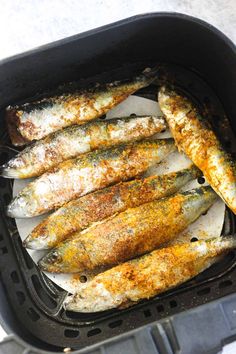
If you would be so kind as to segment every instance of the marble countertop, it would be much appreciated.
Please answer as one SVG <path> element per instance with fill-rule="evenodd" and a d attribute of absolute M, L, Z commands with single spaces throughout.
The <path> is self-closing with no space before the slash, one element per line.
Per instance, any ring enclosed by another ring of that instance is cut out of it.
<path fill-rule="evenodd" d="M 215 26 L 223 32 L 236 44 L 236 0 L 144 0 L 63 0 L 0 0 L 0 59 L 2 59 L 47 43 L 94 28 L 126 18 L 134 15 L 151 12 L 164 11 L 180 12 L 201 18 Z M 223 353 L 226 354 L 232 354 L 236 353 L 236 342 L 225 347 Z M 2 340 L 6 334 L 0 325 L 0 340 Z"/>

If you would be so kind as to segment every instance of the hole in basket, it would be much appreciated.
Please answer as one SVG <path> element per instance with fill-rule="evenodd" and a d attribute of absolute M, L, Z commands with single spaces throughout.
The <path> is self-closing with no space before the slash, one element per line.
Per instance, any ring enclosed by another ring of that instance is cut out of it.
<path fill-rule="evenodd" d="M 151 315 L 152 315 L 150 310 L 148 309 L 147 309 L 143 311 L 145 317 L 148 318 L 146 317 L 151 317 Z"/>
<path fill-rule="evenodd" d="M 191 240 L 191 242 L 195 242 L 199 240 L 198 239 L 197 237 L 192 237 Z"/>
<path fill-rule="evenodd" d="M 23 292 L 19 291 L 16 292 L 17 298 L 19 305 L 22 305 L 25 301 L 25 296 Z"/>
<path fill-rule="evenodd" d="M 203 216 L 207 215 L 208 210 L 202 213 Z"/>
<path fill-rule="evenodd" d="M 35 275 L 32 275 L 31 279 L 36 292 L 39 297 L 50 309 L 54 309 L 57 305 L 56 301 L 49 296 L 42 286 L 39 279 L 37 275 L 33 274 Z"/>
<path fill-rule="evenodd" d="M 137 114 L 133 113 L 132 114 L 131 112 L 130 117 L 137 117 Z"/>
<path fill-rule="evenodd" d="M 220 290 L 221 289 L 232 285 L 233 284 L 231 280 L 224 280 L 226 281 L 222 281 L 219 285 Z"/>
<path fill-rule="evenodd" d="M 81 275 L 79 278 L 79 279 L 81 283 L 86 283 L 87 281 L 87 277 L 85 275 Z"/>
<path fill-rule="evenodd" d="M 18 275 L 16 271 L 13 271 L 11 274 L 12 281 L 15 283 L 19 283 L 20 282 L 19 279 Z"/>
<path fill-rule="evenodd" d="M 122 320 L 119 320 L 109 323 L 109 327 L 111 328 L 115 328 L 121 326 L 123 322 Z"/>
<path fill-rule="evenodd" d="M 159 305 L 155 308 L 157 308 L 157 310 L 159 313 L 164 312 L 164 306 L 163 305 Z"/>
<path fill-rule="evenodd" d="M 39 320 L 40 317 L 33 308 L 29 308 L 27 312 L 27 313 L 31 320 L 35 322 Z"/>
<path fill-rule="evenodd" d="M 177 307 L 177 302 L 175 300 L 171 300 L 169 303 L 171 308 L 173 308 Z"/>
<path fill-rule="evenodd" d="M 89 337 L 97 335 L 101 333 L 101 329 L 97 328 L 96 328 L 94 329 L 93 329 L 87 332 L 87 337 Z"/>
<path fill-rule="evenodd" d="M 199 184 L 204 184 L 205 182 L 205 178 L 201 176 L 200 178 L 199 176 L 197 180 Z"/>
<path fill-rule="evenodd" d="M 103 115 L 98 118 L 102 120 L 106 119 L 106 115 Z"/>
<path fill-rule="evenodd" d="M 211 290 L 208 286 L 207 288 L 204 288 L 198 291 L 197 292 L 198 295 L 201 296 L 209 294 Z"/>
<path fill-rule="evenodd" d="M 79 331 L 75 330 L 66 329 L 64 332 L 65 337 L 70 338 L 75 338 L 79 336 Z"/>
<path fill-rule="evenodd" d="M 8 252 L 8 251 L 6 247 L 2 247 L 1 249 L 0 247 L 0 253 L 1 255 L 9 253 Z"/>

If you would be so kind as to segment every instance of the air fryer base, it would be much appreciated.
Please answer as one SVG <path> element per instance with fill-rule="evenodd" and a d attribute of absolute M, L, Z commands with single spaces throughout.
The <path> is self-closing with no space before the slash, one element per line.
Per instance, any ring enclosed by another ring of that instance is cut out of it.
<path fill-rule="evenodd" d="M 93 345 L 88 348 L 74 351 L 73 348 L 65 347 L 63 353 L 86 354 L 173 354 L 177 353 L 186 354 L 215 354 L 220 353 L 224 345 L 236 340 L 236 295 L 230 295 L 221 299 L 185 312 L 180 313 L 143 327 L 101 342 L 97 345 Z M 0 343 L 0 354 L 43 354 L 56 353 L 49 351 L 43 351 L 36 348 L 14 335 L 10 335 Z M 155 318 L 155 313 L 147 312 L 148 317 Z"/>

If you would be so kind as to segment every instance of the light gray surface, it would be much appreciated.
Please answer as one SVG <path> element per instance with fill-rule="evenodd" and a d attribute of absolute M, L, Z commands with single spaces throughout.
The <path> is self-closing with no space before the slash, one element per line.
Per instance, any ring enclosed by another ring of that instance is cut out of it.
<path fill-rule="evenodd" d="M 0 59 L 4 58 L 65 37 L 113 22 L 128 17 L 138 14 L 143 13 L 159 11 L 172 11 L 185 13 L 202 19 L 217 27 L 222 31 L 236 43 L 236 0 L 141 0 L 0 0 Z M 225 348 L 224 354 L 236 354 L 236 344 L 234 343 Z M 4 330 L 0 327 L 0 341 L 5 335 Z"/>
<path fill-rule="evenodd" d="M 186 13 L 203 19 L 211 23 L 220 29 L 233 40 L 236 42 L 236 0 L 126 0 L 19 0 L 0 0 L 0 59 L 58 39 L 78 33 L 134 15 L 142 13 L 158 11 L 172 11 Z"/>

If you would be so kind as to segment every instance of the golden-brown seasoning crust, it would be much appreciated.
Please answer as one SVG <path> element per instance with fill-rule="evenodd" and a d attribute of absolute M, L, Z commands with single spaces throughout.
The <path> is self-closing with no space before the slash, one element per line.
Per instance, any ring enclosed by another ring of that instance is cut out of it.
<path fill-rule="evenodd" d="M 72 233 L 76 231 L 80 231 L 90 226 L 93 222 L 97 222 L 114 214 L 123 211 L 128 208 L 135 207 L 144 203 L 173 194 L 184 185 L 191 180 L 198 177 L 201 173 L 193 164 L 191 167 L 177 172 L 170 173 L 166 175 L 156 176 L 120 183 L 104 189 L 89 194 L 76 200 L 70 202 L 56 211 L 44 220 L 38 225 L 34 229 L 24 242 L 25 247 L 36 249 L 44 249 L 51 248 L 55 246 L 66 238 Z"/>
<path fill-rule="evenodd" d="M 97 118 L 122 101 L 137 90 L 150 84 L 156 78 L 157 69 L 145 69 L 140 76 L 135 77 L 131 82 L 116 82 L 108 84 L 102 87 L 97 86 L 92 90 L 88 90 L 65 94 L 48 98 L 14 107 L 9 106 L 6 111 L 6 115 L 7 123 L 10 128 L 9 131 L 12 143 L 20 145 L 27 141 L 39 140 L 51 133 L 68 126 L 75 124 L 82 124 L 90 120 Z M 23 139 L 19 139 L 21 135 Z"/>
<path fill-rule="evenodd" d="M 42 174 L 56 166 L 63 161 L 97 149 L 103 149 L 123 143 L 141 140 L 160 132 L 166 127 L 163 118 L 159 118 L 151 116 L 144 116 L 142 117 L 136 117 L 120 118 L 102 121 L 95 121 L 82 125 L 74 125 L 53 133 L 29 146 L 15 156 L 8 162 L 1 167 L 1 176 L 9 178 L 31 178 Z"/>
<path fill-rule="evenodd" d="M 64 305 L 67 310 L 81 312 L 93 312 L 102 311 L 116 307 L 122 308 L 125 306 L 129 306 L 143 299 L 148 299 L 183 283 L 197 275 L 215 262 L 218 256 L 228 251 L 236 246 L 236 242 L 235 238 L 223 238 L 219 237 L 204 241 L 200 241 L 164 248 L 154 251 L 149 254 L 122 264 L 97 275 L 78 289 L 77 293 L 67 298 Z"/>
<path fill-rule="evenodd" d="M 152 250 L 172 239 L 194 221 L 213 204 L 217 197 L 212 188 L 208 186 L 196 189 L 186 192 L 177 194 L 171 197 L 157 201 L 146 203 L 135 208 L 131 208 L 119 214 L 104 220 L 79 233 L 73 234 L 70 238 L 59 245 L 40 260 L 39 265 L 45 271 L 61 273 L 71 273 L 97 269 L 101 267 L 109 267 Z M 84 268 L 84 262 L 80 263 L 80 255 L 85 253 L 88 255 L 89 261 Z"/>
<path fill-rule="evenodd" d="M 97 190 L 118 182 L 127 180 L 138 175 L 146 170 L 151 166 L 161 161 L 166 156 L 175 149 L 173 139 L 154 140 L 137 142 L 130 144 L 126 144 L 105 150 L 96 150 L 73 159 L 62 162 L 59 166 L 44 174 L 25 187 L 13 200 L 8 207 L 8 215 L 12 217 L 26 217 L 35 216 L 63 205 L 67 202 L 93 191 Z"/>
<path fill-rule="evenodd" d="M 203 119 L 199 114 L 191 102 L 186 98 L 176 93 L 165 88 L 162 88 L 159 93 L 158 100 L 161 108 L 166 118 L 178 148 L 186 153 L 189 157 L 203 173 L 209 183 L 234 213 L 236 213 L 236 167 L 235 162 L 230 155 L 224 151 L 220 143 L 209 122 Z"/>

